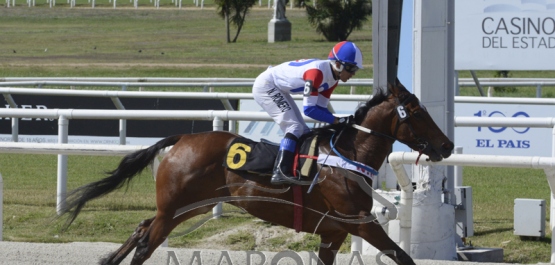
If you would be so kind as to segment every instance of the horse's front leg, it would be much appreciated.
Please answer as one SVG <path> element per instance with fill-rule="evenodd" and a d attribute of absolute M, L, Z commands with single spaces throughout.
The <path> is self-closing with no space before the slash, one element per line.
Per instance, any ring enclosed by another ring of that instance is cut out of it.
<path fill-rule="evenodd" d="M 320 234 L 321 241 L 318 255 L 319 259 L 318 265 L 333 265 L 336 255 L 338 251 L 348 234 L 347 232 L 341 231 L 335 231 L 331 233 Z"/>
<path fill-rule="evenodd" d="M 399 265 L 415 265 L 414 260 L 391 239 L 380 225 L 374 222 L 358 225 L 358 235 L 354 233 L 352 234 L 359 236 L 365 240 L 376 248 L 381 252 L 389 257 Z"/>

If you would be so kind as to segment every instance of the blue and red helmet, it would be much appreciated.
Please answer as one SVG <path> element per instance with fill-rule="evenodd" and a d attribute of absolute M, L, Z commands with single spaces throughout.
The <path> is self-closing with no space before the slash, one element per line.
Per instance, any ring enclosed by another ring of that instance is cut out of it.
<path fill-rule="evenodd" d="M 338 61 L 350 72 L 353 72 L 359 69 L 363 69 L 362 62 L 362 54 L 360 50 L 354 43 L 347 41 L 343 41 L 338 43 L 333 47 L 328 56 L 328 59 Z M 349 71 L 350 69 L 351 67 L 352 71 Z"/>

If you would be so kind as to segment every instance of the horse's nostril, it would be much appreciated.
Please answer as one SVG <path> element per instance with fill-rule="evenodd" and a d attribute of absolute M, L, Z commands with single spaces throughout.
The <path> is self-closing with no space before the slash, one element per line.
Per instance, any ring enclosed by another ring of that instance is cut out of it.
<path fill-rule="evenodd" d="M 454 148 L 454 144 L 451 142 L 446 142 L 448 143 L 443 143 L 442 146 L 443 149 L 448 151 L 452 151 Z"/>

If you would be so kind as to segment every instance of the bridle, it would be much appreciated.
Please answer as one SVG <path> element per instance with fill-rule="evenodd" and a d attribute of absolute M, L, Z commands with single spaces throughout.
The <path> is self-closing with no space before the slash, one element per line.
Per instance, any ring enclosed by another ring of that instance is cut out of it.
<path fill-rule="evenodd" d="M 363 132 L 374 135 L 390 139 L 394 141 L 398 141 L 408 146 L 410 146 L 409 144 L 403 141 L 399 140 L 396 136 L 398 132 L 400 125 L 413 116 L 413 112 L 407 110 L 406 106 L 415 98 L 415 95 L 411 93 L 408 97 L 401 102 L 400 103 L 398 97 L 395 98 L 397 102 L 397 106 L 395 107 L 397 119 L 394 130 L 393 135 L 390 135 L 372 130 L 357 124 L 351 124 L 351 127 Z M 417 165 L 420 157 L 427 148 L 428 148 L 429 144 L 424 138 L 417 136 L 413 127 L 410 123 L 407 123 L 409 129 L 415 138 L 417 142 L 416 146 L 419 153 L 416 162 Z"/>

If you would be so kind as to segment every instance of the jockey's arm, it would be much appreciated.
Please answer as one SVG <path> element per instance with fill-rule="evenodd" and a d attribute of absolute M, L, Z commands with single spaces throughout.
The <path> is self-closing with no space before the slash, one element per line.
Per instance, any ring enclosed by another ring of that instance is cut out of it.
<path fill-rule="evenodd" d="M 307 116 L 311 118 L 316 120 L 333 124 L 338 122 L 337 118 L 330 112 L 327 108 L 331 94 L 335 86 L 323 91 L 319 91 L 319 88 L 322 82 L 323 78 L 321 71 L 317 69 L 312 69 L 308 71 L 304 74 L 305 84 L 303 98 L 303 113 Z"/>

